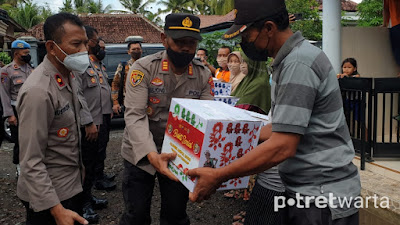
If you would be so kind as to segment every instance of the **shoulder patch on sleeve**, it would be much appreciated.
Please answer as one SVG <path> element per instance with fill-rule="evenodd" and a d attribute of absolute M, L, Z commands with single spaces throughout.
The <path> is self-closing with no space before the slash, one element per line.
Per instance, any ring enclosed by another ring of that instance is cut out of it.
<path fill-rule="evenodd" d="M 138 70 L 133 70 L 131 73 L 130 78 L 130 82 L 133 87 L 134 87 L 140 84 L 142 81 L 144 77 L 144 73 Z"/>
<path fill-rule="evenodd" d="M 201 66 L 203 68 L 205 68 L 204 64 L 200 61 L 198 60 L 193 59 L 192 62 L 194 65 Z"/>

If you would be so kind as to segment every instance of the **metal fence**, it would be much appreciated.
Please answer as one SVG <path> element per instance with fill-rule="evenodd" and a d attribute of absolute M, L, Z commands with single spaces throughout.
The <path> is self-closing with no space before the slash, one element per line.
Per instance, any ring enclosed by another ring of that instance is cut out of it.
<path fill-rule="evenodd" d="M 400 109 L 400 100 L 399 96 L 400 90 L 400 78 L 346 78 L 338 80 L 341 89 L 343 101 L 344 111 L 346 119 L 356 152 L 360 153 L 361 159 L 361 169 L 365 170 L 365 162 L 373 158 L 381 157 L 400 158 L 399 121 L 394 118 L 399 115 Z"/>

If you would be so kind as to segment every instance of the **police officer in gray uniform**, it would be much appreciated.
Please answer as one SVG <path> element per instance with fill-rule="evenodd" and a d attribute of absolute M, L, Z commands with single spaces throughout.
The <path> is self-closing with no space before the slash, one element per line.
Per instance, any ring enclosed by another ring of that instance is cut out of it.
<path fill-rule="evenodd" d="M 14 145 L 13 158 L 13 164 L 19 164 L 19 154 L 18 131 L 18 116 L 16 112 L 17 98 L 20 89 L 28 77 L 31 73 L 33 69 L 29 63 L 31 59 L 30 52 L 30 45 L 26 42 L 21 40 L 17 40 L 12 42 L 11 46 L 13 61 L 1 69 L 1 79 L 0 92 L 1 100 L 3 108 L 3 117 L 8 119 L 10 125 L 11 135 L 12 142 L 16 144 Z M 19 175 L 18 166 L 17 168 L 17 176 Z"/>
<path fill-rule="evenodd" d="M 82 209 L 80 192 L 82 192 L 83 168 L 80 152 L 80 122 L 79 111 L 82 106 L 78 91 L 78 84 L 71 71 L 83 72 L 88 66 L 89 62 L 86 51 L 87 37 L 82 23 L 77 16 L 66 13 L 61 13 L 49 17 L 46 21 L 43 28 L 46 40 L 45 44 L 47 52 L 42 63 L 37 67 L 29 77 L 19 93 L 17 110 L 20 117 L 20 154 L 21 174 L 18 180 L 17 195 L 22 201 L 26 209 L 26 224 L 32 225 L 81 224 L 87 224 L 86 220 L 78 215 Z"/>
<path fill-rule="evenodd" d="M 81 117 L 82 147 L 82 153 L 83 163 L 85 167 L 85 179 L 83 185 L 83 199 L 84 203 L 83 212 L 83 217 L 91 223 L 97 223 L 99 219 L 99 215 L 92 208 L 99 209 L 107 207 L 108 200 L 94 197 L 91 192 L 93 185 L 97 175 L 95 171 L 99 158 L 105 158 L 105 148 L 103 148 L 104 152 L 99 152 L 102 146 L 100 140 L 106 138 L 104 134 L 100 138 L 100 131 L 103 125 L 108 126 L 109 122 L 106 120 L 111 117 L 112 108 L 111 95 L 111 89 L 107 82 L 107 77 L 99 62 L 103 59 L 105 52 L 99 55 L 100 45 L 97 30 L 89 26 L 85 26 L 86 33 L 89 40 L 88 45 L 90 65 L 83 74 L 76 74 L 80 82 L 80 88 L 83 95 L 82 103 L 88 106 L 82 108 L 80 112 Z M 111 183 L 111 188 L 115 188 L 115 183 Z"/>
<path fill-rule="evenodd" d="M 188 191 L 167 168 L 168 161 L 176 156 L 175 154 L 160 153 L 167 121 L 171 98 L 213 99 L 212 88 L 213 83 L 210 71 L 199 60 L 193 60 L 198 43 L 201 39 L 199 27 L 201 22 L 198 17 L 188 14 L 171 14 L 166 16 L 165 33 L 162 33 L 161 37 L 166 50 L 137 60 L 131 68 L 126 79 L 125 112 L 125 127 L 121 153 L 124 160 L 124 170 L 122 187 L 125 204 L 125 211 L 120 221 L 120 225 L 128 225 L 132 224 L 147 225 L 151 224 L 150 212 L 151 200 L 156 175 L 160 184 L 161 200 L 160 225 L 186 225 L 191 224 L 185 210 L 188 198 Z"/>

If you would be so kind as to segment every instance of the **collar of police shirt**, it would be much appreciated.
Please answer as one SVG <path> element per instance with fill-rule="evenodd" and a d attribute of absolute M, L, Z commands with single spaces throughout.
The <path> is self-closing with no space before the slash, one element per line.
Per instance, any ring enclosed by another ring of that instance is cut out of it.
<path fill-rule="evenodd" d="M 183 74 L 181 74 L 179 75 L 174 73 L 175 76 L 177 81 L 179 81 L 183 76 Z"/>

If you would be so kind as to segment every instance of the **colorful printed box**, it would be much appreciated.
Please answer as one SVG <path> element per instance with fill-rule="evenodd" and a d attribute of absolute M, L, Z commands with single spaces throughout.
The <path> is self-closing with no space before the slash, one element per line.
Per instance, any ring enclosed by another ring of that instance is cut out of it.
<path fill-rule="evenodd" d="M 185 175 L 186 170 L 201 167 L 208 167 L 217 168 L 225 166 L 255 148 L 258 142 L 260 126 L 262 122 L 258 119 L 250 115 L 247 111 L 230 106 L 222 102 L 216 101 L 184 99 L 173 98 L 172 101 L 165 133 L 165 137 L 162 148 L 163 153 L 177 152 L 177 156 L 175 160 L 169 163 L 169 168 L 190 191 L 193 191 L 197 181 Z M 219 190 L 237 189 L 246 188 L 250 177 L 243 177 L 230 180 L 222 184 Z"/>
<path fill-rule="evenodd" d="M 232 85 L 230 83 L 222 82 L 217 79 L 214 78 L 213 80 L 214 82 L 214 96 L 229 96 L 231 95 Z"/>
<path fill-rule="evenodd" d="M 217 101 L 223 102 L 229 105 L 234 106 L 235 106 L 237 102 L 238 102 L 240 98 L 232 96 L 217 96 L 219 97 L 214 97 L 214 100 Z"/>

